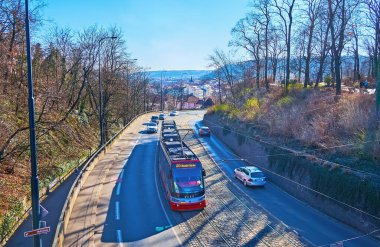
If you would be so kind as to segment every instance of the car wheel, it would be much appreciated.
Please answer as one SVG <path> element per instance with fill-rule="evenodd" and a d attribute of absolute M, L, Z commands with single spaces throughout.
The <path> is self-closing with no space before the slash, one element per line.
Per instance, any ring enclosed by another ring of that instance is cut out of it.
<path fill-rule="evenodd" d="M 247 182 L 248 181 L 244 180 L 244 186 L 247 186 Z"/>

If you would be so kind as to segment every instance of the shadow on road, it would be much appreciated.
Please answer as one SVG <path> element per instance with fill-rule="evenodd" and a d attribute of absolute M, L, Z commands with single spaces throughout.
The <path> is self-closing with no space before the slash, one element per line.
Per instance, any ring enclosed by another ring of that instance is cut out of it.
<path fill-rule="evenodd" d="M 124 166 L 122 174 L 116 182 L 113 190 L 101 238 L 101 242 L 111 242 L 115 243 L 120 242 L 137 242 L 146 245 L 164 239 L 170 239 L 177 242 L 171 228 L 175 225 L 183 222 L 177 220 L 169 223 L 164 212 L 171 218 L 172 214 L 179 214 L 176 212 L 172 212 L 170 208 L 162 187 L 161 179 L 158 174 L 158 170 L 154 171 L 157 167 L 156 160 L 156 154 L 158 141 L 148 135 L 143 139 L 141 144 L 136 145 L 127 162 Z M 197 212 L 190 212 L 195 215 Z"/>

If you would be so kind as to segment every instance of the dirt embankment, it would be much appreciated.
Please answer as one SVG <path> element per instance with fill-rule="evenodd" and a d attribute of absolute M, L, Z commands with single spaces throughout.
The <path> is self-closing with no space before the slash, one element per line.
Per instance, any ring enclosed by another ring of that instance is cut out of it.
<path fill-rule="evenodd" d="M 252 137 L 245 133 L 242 125 L 239 121 L 235 121 L 214 113 L 205 115 L 203 124 L 210 127 L 213 133 L 217 136 L 239 156 L 248 160 L 264 170 L 271 181 L 292 195 L 306 202 L 310 205 L 339 220 L 356 228 L 364 232 L 370 232 L 380 227 L 380 178 L 360 173 L 335 163 L 322 160 L 314 156 L 280 146 L 278 143 L 274 144 L 267 141 L 263 141 L 262 137 L 256 136 Z"/>

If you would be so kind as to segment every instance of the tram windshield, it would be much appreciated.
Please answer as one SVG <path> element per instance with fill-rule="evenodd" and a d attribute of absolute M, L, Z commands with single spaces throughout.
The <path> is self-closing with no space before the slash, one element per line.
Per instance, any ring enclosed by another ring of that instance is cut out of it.
<path fill-rule="evenodd" d="M 178 193 L 192 193 L 202 191 L 204 187 L 204 183 L 202 174 L 201 169 L 197 168 L 182 168 L 180 169 L 173 169 L 173 192 Z"/>

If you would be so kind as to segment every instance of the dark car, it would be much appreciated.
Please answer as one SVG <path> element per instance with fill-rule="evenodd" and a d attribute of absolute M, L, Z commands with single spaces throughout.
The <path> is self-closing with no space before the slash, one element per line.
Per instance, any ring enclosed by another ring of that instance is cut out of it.
<path fill-rule="evenodd" d="M 209 128 L 205 126 L 204 126 L 200 128 L 199 131 L 199 135 L 202 136 L 208 136 L 208 138 L 211 134 L 211 132 Z"/>
<path fill-rule="evenodd" d="M 165 114 L 161 113 L 160 115 L 159 113 L 159 120 L 164 120 L 165 118 Z"/>
<path fill-rule="evenodd" d="M 159 121 L 159 117 L 155 115 L 151 117 L 151 122 L 157 123 L 157 125 Z"/>

